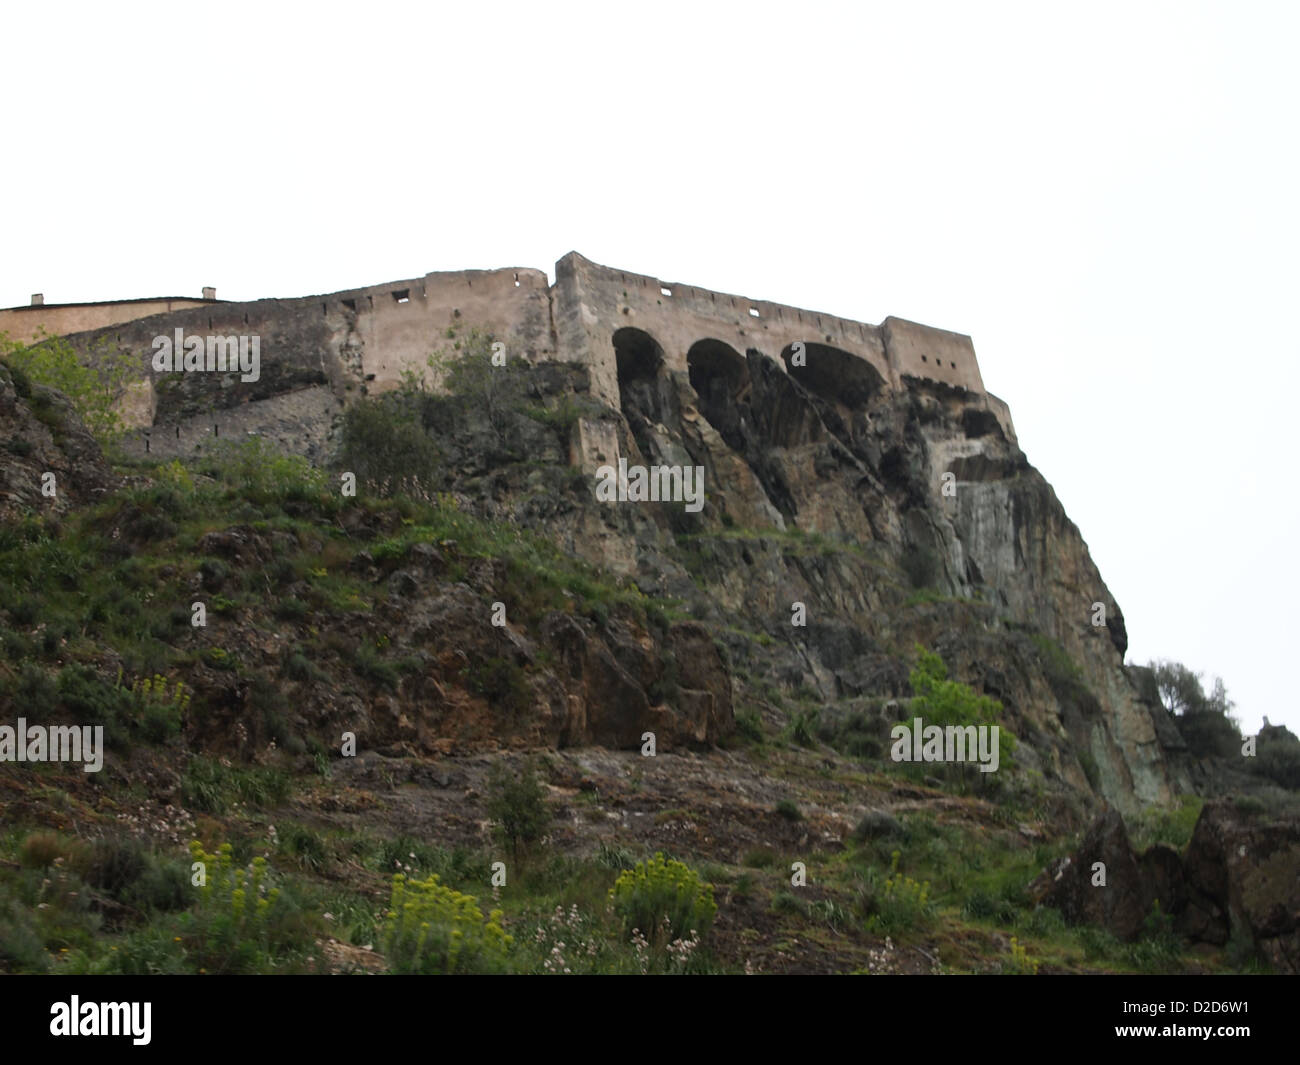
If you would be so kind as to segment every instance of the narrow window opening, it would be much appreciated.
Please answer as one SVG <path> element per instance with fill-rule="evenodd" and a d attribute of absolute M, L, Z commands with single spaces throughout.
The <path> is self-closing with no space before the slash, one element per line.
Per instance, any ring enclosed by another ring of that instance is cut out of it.
<path fill-rule="evenodd" d="M 514 287 L 520 287 L 519 276 L 517 272 L 514 275 Z"/>
<path fill-rule="evenodd" d="M 327 309 L 327 304 L 324 302 L 322 302 L 322 312 L 323 316 L 327 316 L 328 312 Z M 209 329 L 211 329 L 211 323 L 209 319 Z"/>
<path fill-rule="evenodd" d="M 927 357 L 924 355 L 921 356 L 923 362 L 927 362 Z"/>
<path fill-rule="evenodd" d="M 956 364 L 955 361 L 951 362 L 951 366 L 955 369 L 957 364 Z"/>

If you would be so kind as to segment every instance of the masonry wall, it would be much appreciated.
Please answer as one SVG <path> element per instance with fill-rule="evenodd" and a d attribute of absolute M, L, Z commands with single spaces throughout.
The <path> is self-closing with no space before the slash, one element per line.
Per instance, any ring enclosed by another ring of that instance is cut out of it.
<path fill-rule="evenodd" d="M 340 412 L 347 398 L 397 387 L 404 369 L 427 370 L 428 355 L 452 347 L 449 329 L 463 336 L 474 325 L 506 343 L 508 357 L 554 358 L 547 279 L 541 270 L 511 269 L 441 273 L 321 296 L 239 303 L 223 302 L 169 310 L 136 320 L 67 336 L 88 357 L 105 343 L 136 362 L 142 379 L 123 405 L 124 419 L 135 430 L 126 446 L 143 454 L 148 442 L 149 454 L 190 453 L 220 434 L 262 434 L 292 445 L 292 450 L 315 456 L 330 435 L 310 420 L 322 414 L 321 387 L 333 396 L 333 414 Z M 152 369 L 155 336 L 173 336 L 177 328 L 186 336 L 259 337 L 260 375 L 256 382 L 242 381 L 240 373 L 160 373 Z M 143 430 L 156 425 L 160 429 L 150 435 Z"/>
<path fill-rule="evenodd" d="M 599 367 L 600 395 L 616 407 L 618 401 L 613 335 L 620 328 L 633 327 L 644 331 L 662 347 L 668 369 L 685 372 L 691 346 L 704 338 L 726 342 L 741 355 L 752 347 L 788 366 L 788 355 L 795 342 L 832 347 L 867 362 L 891 388 L 901 388 L 903 376 L 935 381 L 983 394 L 984 388 L 970 337 L 892 317 L 876 326 L 801 308 L 712 291 L 600 266 L 572 252 L 557 263 L 556 320 L 561 349 L 570 357 Z"/>
<path fill-rule="evenodd" d="M 29 306 L 0 310 L 0 333 L 6 333 L 12 341 L 29 343 L 37 339 L 43 329 L 50 334 L 58 336 L 98 329 L 158 314 L 214 302 L 187 298 L 163 298 L 95 303 Z"/>
<path fill-rule="evenodd" d="M 112 344 L 138 362 L 141 378 L 122 407 L 130 425 L 139 430 L 128 446 L 153 453 L 188 453 L 222 434 L 266 434 L 302 453 L 316 455 L 326 447 L 333 422 L 350 398 L 396 388 L 405 370 L 426 371 L 429 354 L 453 349 L 449 329 L 461 337 L 474 326 L 506 344 L 506 357 L 577 362 L 589 367 L 593 393 L 613 408 L 621 406 L 614 333 L 627 326 L 643 332 L 660 347 L 667 370 L 688 373 L 690 349 L 700 341 L 721 342 L 739 357 L 756 348 L 824 394 L 845 395 L 858 388 L 904 388 L 906 378 L 933 381 L 977 393 L 1014 439 L 1007 405 L 985 393 L 970 337 L 890 317 L 877 326 L 791 306 L 722 293 L 601 266 L 573 252 L 556 263 L 556 284 L 549 287 L 544 272 L 525 268 L 446 272 L 319 296 L 240 303 L 191 300 L 136 301 L 122 304 L 77 305 L 88 313 L 150 314 L 71 334 L 68 340 L 89 354 L 100 344 Z M 243 382 L 238 373 L 159 373 L 152 370 L 153 339 L 179 329 L 186 335 L 259 336 L 261 379 Z M 39 307 L 0 312 L 11 316 L 45 311 L 49 330 L 85 320 L 75 315 L 48 316 L 74 308 Z M 807 346 L 808 366 L 791 368 L 788 359 L 796 342 Z"/>
<path fill-rule="evenodd" d="M 945 383 L 981 394 L 985 392 L 971 337 L 915 323 L 890 316 L 880 325 L 893 368 L 900 379 L 906 376 Z"/>

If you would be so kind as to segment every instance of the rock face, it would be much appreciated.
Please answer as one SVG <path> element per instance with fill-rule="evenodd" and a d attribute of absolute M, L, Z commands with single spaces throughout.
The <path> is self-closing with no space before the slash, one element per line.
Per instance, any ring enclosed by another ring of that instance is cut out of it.
<path fill-rule="evenodd" d="M 120 482 L 107 465 L 97 444 L 76 416 L 67 398 L 57 391 L 27 382 L 25 378 L 0 364 L 0 521 L 9 521 L 33 512 L 60 514 L 73 507 L 96 501 Z M 53 495 L 42 489 L 45 483 L 53 484 Z M 46 481 L 45 474 L 53 474 L 53 481 Z"/>
<path fill-rule="evenodd" d="M 1123 616 L 1054 493 L 973 392 L 910 378 L 903 394 L 864 383 L 842 388 L 835 374 L 787 372 L 764 352 L 751 349 L 745 357 L 694 365 L 690 374 L 640 368 L 620 378 L 621 410 L 603 415 L 615 431 L 617 452 L 631 464 L 702 466 L 709 500 L 701 515 L 663 505 L 580 508 L 539 518 L 505 497 L 498 509 L 544 529 L 576 553 L 626 575 L 652 594 L 691 597 L 706 589 L 701 616 L 710 623 L 761 631 L 779 640 L 769 662 L 781 683 L 813 690 L 825 702 L 864 696 L 907 696 L 907 666 L 917 642 L 939 649 L 954 675 L 1002 701 L 1034 764 L 1077 789 L 1091 790 L 1126 812 L 1174 792 L 1154 720 L 1122 667 L 1127 640 Z M 794 602 L 806 604 L 807 626 L 790 626 Z"/>
<path fill-rule="evenodd" d="M 1212 942 L 1224 942 L 1231 933 L 1245 932 L 1272 966 L 1282 972 L 1300 972 L 1300 823 L 1297 819 L 1253 821 L 1240 815 L 1230 802 L 1220 801 L 1207 804 L 1198 822 L 1183 862 L 1189 902 L 1180 926 L 1190 935 Z"/>
<path fill-rule="evenodd" d="M 639 749 L 650 731 L 659 750 L 710 746 L 733 729 L 732 678 L 707 628 L 695 622 L 679 622 L 655 632 L 618 617 L 601 626 L 589 618 L 551 611 L 533 625 L 488 623 L 491 602 L 509 599 L 506 571 L 498 562 L 462 560 L 453 543 L 442 549 L 416 542 L 401 559 L 382 567 L 367 557 L 354 560 L 354 568 L 387 593 L 376 613 L 317 618 L 323 641 L 352 659 L 382 640 L 394 670 L 372 669 L 375 687 L 303 682 L 291 675 L 283 681 L 292 698 L 285 713 L 293 732 L 327 736 L 353 730 L 367 749 L 422 754 L 463 752 L 500 746 L 527 747 L 599 746 Z M 258 694 L 228 673 L 201 669 L 189 681 L 210 711 L 189 725 L 189 742 L 251 756 L 271 738 L 256 733 Z M 245 525 L 205 534 L 201 550 L 237 562 L 269 559 L 268 542 Z M 240 624 L 227 635 L 250 653 L 280 654 L 282 648 L 251 624 Z M 470 567 L 464 581 L 451 576 L 452 564 Z"/>
<path fill-rule="evenodd" d="M 1136 939 L 1155 903 L 1175 921 L 1175 928 L 1189 940 L 1221 946 L 1234 937 L 1249 943 L 1277 972 L 1300 973 L 1300 819 L 1252 820 L 1240 814 L 1230 802 L 1220 801 L 1205 805 L 1184 856 L 1161 843 L 1137 857 L 1131 848 L 1121 816 L 1109 810 L 1092 824 L 1077 852 L 1054 863 L 1030 888 L 1036 902 L 1058 908 L 1069 922 L 1095 924 L 1126 940 Z M 1105 862 L 1106 885 L 1095 882 L 1094 863 Z"/>
<path fill-rule="evenodd" d="M 528 663 L 529 647 L 555 645 L 563 663 L 555 686 L 532 684 L 534 710 L 504 735 L 546 742 L 631 744 L 646 730 L 712 743 L 729 720 L 738 682 L 749 696 L 768 689 L 820 705 L 823 725 L 911 694 L 908 678 L 919 645 L 940 651 L 953 677 L 1002 702 L 1005 724 L 1019 739 L 1017 759 L 1062 791 L 1103 798 L 1122 811 L 1170 798 L 1174 789 L 1155 723 L 1124 670 L 1125 622 L 1076 528 L 981 391 L 905 374 L 891 382 L 831 347 L 811 345 L 806 365 L 794 363 L 789 351 L 737 350 L 718 339 L 688 358 L 615 344 L 617 381 L 597 384 L 588 365 L 515 361 L 483 396 L 426 397 L 420 419 L 442 456 L 434 478 L 481 516 L 538 532 L 574 555 L 614 573 L 661 602 L 674 602 L 702 627 L 648 635 L 613 626 L 600 633 L 564 625 L 490 636 L 489 658 Z M 704 469 L 706 503 L 699 512 L 677 503 L 600 503 L 595 496 L 595 465 L 636 464 Z M 286 361 L 259 381 L 255 402 L 275 403 L 331 377 L 310 343 L 287 326 L 279 342 Z M 469 608 L 443 586 L 426 602 L 417 576 L 384 573 L 403 613 L 434 610 L 453 628 Z M 195 374 L 167 401 L 188 408 L 221 407 L 220 383 Z M 268 547 L 238 528 L 212 551 L 260 558 Z M 301 328 L 326 329 L 331 319 L 316 306 Z M 486 744 L 494 734 L 486 722 L 464 730 Z M 322 413 L 317 437 L 322 456 L 330 430 Z M 433 644 L 444 629 L 416 624 Z M 438 655 L 416 640 L 409 650 Z M 414 720 L 409 706 L 394 718 Z"/>
<path fill-rule="evenodd" d="M 1132 940 L 1140 933 L 1151 902 L 1138 860 L 1132 850 L 1123 819 L 1117 811 L 1109 810 L 1093 823 L 1076 853 L 1062 858 L 1047 870 L 1031 890 L 1037 902 L 1058 909 L 1067 921 L 1077 924 L 1091 924 L 1105 928 L 1121 939 Z"/>

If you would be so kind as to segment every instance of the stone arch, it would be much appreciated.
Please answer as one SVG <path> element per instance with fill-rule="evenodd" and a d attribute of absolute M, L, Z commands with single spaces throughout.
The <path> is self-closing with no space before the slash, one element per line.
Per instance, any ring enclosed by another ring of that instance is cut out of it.
<path fill-rule="evenodd" d="M 791 377 L 813 393 L 830 402 L 847 406 L 851 409 L 860 408 L 887 385 L 884 377 L 867 359 L 836 347 L 812 341 L 801 341 L 804 349 L 804 366 L 793 365 L 794 344 L 788 345 L 782 350 L 781 357 Z"/>
<path fill-rule="evenodd" d="M 636 327 L 623 327 L 616 330 L 613 335 L 618 380 L 621 389 L 625 383 L 637 379 L 652 379 L 657 376 L 665 361 L 663 347 L 648 333 Z"/>
<path fill-rule="evenodd" d="M 705 338 L 694 343 L 688 351 L 686 360 L 690 383 L 699 398 L 699 410 L 727 442 L 733 447 L 739 447 L 741 442 L 739 402 L 746 391 L 749 382 L 747 361 L 732 345 L 715 338 Z"/>
<path fill-rule="evenodd" d="M 662 345 L 649 333 L 634 327 L 622 327 L 615 331 L 612 339 L 615 352 L 620 408 L 635 428 L 641 418 L 648 418 L 653 422 L 662 421 L 666 398 L 663 393 L 665 354 Z"/>

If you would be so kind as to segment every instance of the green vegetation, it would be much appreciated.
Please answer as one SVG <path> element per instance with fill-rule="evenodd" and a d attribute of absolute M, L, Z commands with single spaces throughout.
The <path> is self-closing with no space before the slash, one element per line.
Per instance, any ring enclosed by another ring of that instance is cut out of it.
<path fill-rule="evenodd" d="M 1195 825 L 1205 801 L 1198 796 L 1184 795 L 1169 807 L 1152 806 L 1144 809 L 1140 815 L 1130 821 L 1130 842 L 1138 853 L 1157 843 L 1164 843 L 1180 851 L 1184 850 L 1191 839 Z"/>
<path fill-rule="evenodd" d="M 114 443 L 122 432 L 121 420 L 115 409 L 116 401 L 130 381 L 138 377 L 139 372 L 129 357 L 102 343 L 92 357 L 93 366 L 87 366 L 73 347 L 61 338 L 45 336 L 32 345 L 19 344 L 0 333 L 0 362 L 7 366 L 19 394 L 28 400 L 35 415 L 50 427 L 57 439 L 66 431 L 48 396 L 34 391 L 32 385 L 58 390 L 68 398 L 76 415 L 103 447 Z"/>
<path fill-rule="evenodd" d="M 432 489 L 441 456 L 438 448 L 419 420 L 418 408 L 409 395 L 400 392 L 358 401 L 348 408 L 343 419 L 339 464 L 341 469 L 356 473 L 358 490 L 381 496 Z"/>
<path fill-rule="evenodd" d="M 628 938 L 640 937 L 648 941 L 652 949 L 658 952 L 666 950 L 669 943 L 688 937 L 698 940 L 708 933 L 717 909 L 713 893 L 713 885 L 703 882 L 697 874 L 683 863 L 656 852 L 654 857 L 622 872 L 609 892 L 611 906 Z"/>
<path fill-rule="evenodd" d="M 382 942 L 393 971 L 399 973 L 446 974 L 461 972 L 496 972 L 504 970 L 513 939 L 502 927 L 502 910 L 493 910 L 486 919 L 472 897 L 443 885 L 435 873 L 422 880 L 408 880 L 403 874 L 393 876 L 391 897 L 385 920 Z"/>
<path fill-rule="evenodd" d="M 545 800 L 545 792 L 534 767 L 530 765 L 517 774 L 499 763 L 491 771 L 488 811 L 499 840 L 509 849 L 516 863 L 542 839 L 550 822 L 550 812 Z"/>

